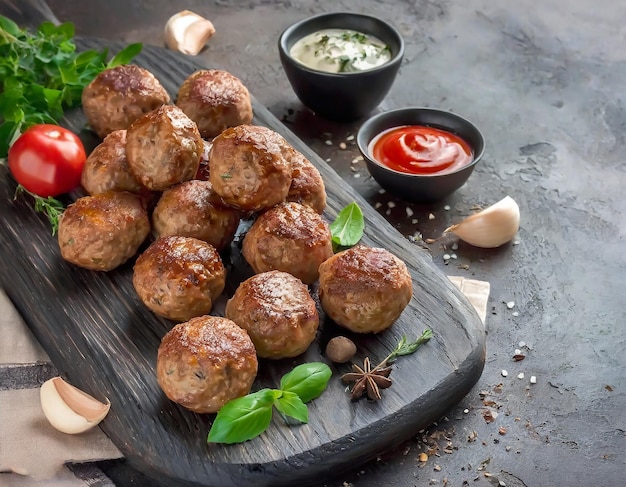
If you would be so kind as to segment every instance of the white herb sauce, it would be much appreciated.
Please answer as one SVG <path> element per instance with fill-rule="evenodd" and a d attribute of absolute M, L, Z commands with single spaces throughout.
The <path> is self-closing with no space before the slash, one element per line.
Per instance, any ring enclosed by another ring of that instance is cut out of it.
<path fill-rule="evenodd" d="M 389 47 L 376 37 L 353 30 L 333 29 L 324 29 L 299 39 L 290 50 L 290 55 L 300 63 L 312 69 L 332 73 L 355 72 L 371 69 L 386 63 L 391 60 L 391 53 Z"/>

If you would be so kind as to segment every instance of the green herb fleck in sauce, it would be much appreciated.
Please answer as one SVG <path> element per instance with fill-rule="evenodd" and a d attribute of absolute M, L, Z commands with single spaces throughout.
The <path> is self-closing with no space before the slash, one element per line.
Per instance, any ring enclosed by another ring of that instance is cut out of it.
<path fill-rule="evenodd" d="M 364 71 L 385 64 L 391 60 L 391 49 L 376 37 L 352 30 L 332 29 L 325 29 L 306 36 L 296 42 L 290 50 L 290 55 L 300 63 L 312 69 L 333 73 L 343 73 Z"/>

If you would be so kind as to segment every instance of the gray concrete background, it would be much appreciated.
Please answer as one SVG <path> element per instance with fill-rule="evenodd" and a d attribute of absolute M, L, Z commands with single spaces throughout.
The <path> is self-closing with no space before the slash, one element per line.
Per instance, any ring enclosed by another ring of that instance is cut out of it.
<path fill-rule="evenodd" d="M 482 378 L 468 396 L 439 422 L 394 451 L 325 485 L 334 487 L 498 485 L 517 486 L 624 486 L 626 471 L 625 289 L 626 179 L 626 2 L 605 0 L 431 1 L 199 1 L 48 1 L 57 18 L 74 22 L 79 35 L 163 45 L 163 25 L 173 13 L 188 8 L 212 20 L 218 32 L 197 60 L 208 67 L 224 67 L 242 79 L 254 95 L 370 201 L 407 237 L 418 232 L 425 238 L 437 238 L 446 227 L 463 219 L 474 205 L 487 206 L 510 194 L 519 204 L 523 218 L 517 244 L 486 252 L 460 243 L 456 260 L 444 263 L 442 244 L 424 244 L 443 273 L 490 281 L 492 286 L 487 319 L 488 336 L 487 361 Z M 409 204 L 379 191 L 362 163 L 350 164 L 358 153 L 351 139 L 360 124 L 334 124 L 317 118 L 297 101 L 280 66 L 276 46 L 279 34 L 289 23 L 315 13 L 339 10 L 365 12 L 393 22 L 406 40 L 406 56 L 397 81 L 379 110 L 408 106 L 428 106 L 453 110 L 475 122 L 485 133 L 488 152 L 466 185 L 446 201 L 427 207 Z M 154 485 L 115 461 L 104 465 L 105 471 L 121 485 Z M 526 342 L 524 361 L 514 363 L 512 356 L 520 341 Z M 420 451 L 438 452 L 424 464 L 417 461 Z M 489 424 L 483 415 L 495 412 L 498 416 Z M 537 384 L 529 385 L 529 376 L 536 375 Z M 514 301 L 512 310 L 504 303 Z"/>

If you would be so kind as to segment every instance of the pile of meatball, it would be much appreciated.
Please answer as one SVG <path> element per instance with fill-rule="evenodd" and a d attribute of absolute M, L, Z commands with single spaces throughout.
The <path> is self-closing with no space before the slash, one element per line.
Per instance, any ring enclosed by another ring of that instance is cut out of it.
<path fill-rule="evenodd" d="M 253 112 L 249 91 L 238 78 L 223 70 L 198 70 L 181 84 L 174 104 L 153 73 L 131 64 L 103 70 L 83 92 L 83 107 L 89 126 L 102 140 L 86 160 L 81 183 L 88 196 L 81 197 L 68 207 L 59 222 L 58 241 L 64 260 L 93 271 L 111 271 L 136 256 L 131 280 L 139 298 L 155 314 L 178 323 L 162 338 L 157 357 L 157 381 L 168 398 L 195 412 L 210 413 L 218 411 L 227 401 L 249 393 L 258 371 L 258 358 L 279 359 L 302 355 L 315 339 L 321 318 L 308 286 L 319 281 L 318 294 L 322 310 L 339 325 L 358 333 L 376 333 L 390 327 L 412 298 L 412 281 L 405 264 L 387 250 L 359 245 L 334 254 L 329 226 L 323 215 L 326 204 L 325 185 L 317 168 L 274 130 L 252 124 Z M 227 271 L 219 254 L 231 244 L 243 218 L 253 221 L 243 237 L 241 253 L 255 274 L 241 283 L 226 304 L 224 317 L 210 315 L 215 301 L 224 291 Z"/>

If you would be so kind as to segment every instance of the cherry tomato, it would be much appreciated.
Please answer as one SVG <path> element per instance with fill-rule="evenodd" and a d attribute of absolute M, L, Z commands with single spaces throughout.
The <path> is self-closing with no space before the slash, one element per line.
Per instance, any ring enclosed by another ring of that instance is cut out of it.
<path fill-rule="evenodd" d="M 43 197 L 56 196 L 70 191 L 79 186 L 82 172 L 86 158 L 86 154 L 83 144 L 76 134 L 62 127 L 50 124 L 39 124 L 28 128 L 14 143 L 8 151 L 8 163 L 10 171 L 17 182 L 30 192 Z"/>

